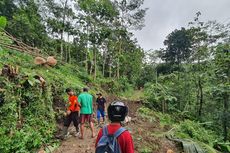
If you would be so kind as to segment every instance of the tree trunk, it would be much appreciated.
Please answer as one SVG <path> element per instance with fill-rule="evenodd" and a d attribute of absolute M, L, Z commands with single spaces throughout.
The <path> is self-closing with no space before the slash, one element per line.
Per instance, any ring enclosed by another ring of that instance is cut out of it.
<path fill-rule="evenodd" d="M 179 94 L 177 97 L 178 104 L 177 104 L 180 111 L 182 111 L 182 107 L 181 96 Z M 178 73 L 177 76 L 177 81 L 180 82 L 180 73 Z M 179 68 L 179 63 L 178 66 Z"/>
<path fill-rule="evenodd" d="M 162 112 L 164 115 L 165 111 L 165 100 L 163 100 L 162 103 Z"/>
<path fill-rule="evenodd" d="M 70 49 L 71 45 L 69 44 L 67 45 L 66 54 L 67 54 L 66 57 L 66 61 L 69 63 L 71 63 L 71 56 Z M 66 34 L 68 34 L 67 37 L 68 43 L 70 43 L 69 38 L 69 32 Z"/>
<path fill-rule="evenodd" d="M 201 82 L 201 78 L 199 77 L 198 76 L 198 81 L 199 95 L 199 107 L 198 114 L 201 119 L 202 114 L 203 104 L 203 90 Z"/>
<path fill-rule="evenodd" d="M 198 75 L 198 86 L 197 101 L 199 106 L 198 111 L 198 116 L 201 120 L 203 105 L 203 86 L 202 88 L 201 78 L 199 74 Z M 201 72 L 201 67 L 199 55 L 198 57 L 198 72 Z"/>
<path fill-rule="evenodd" d="M 105 77 L 105 69 L 106 59 L 106 55 L 105 50 L 103 54 L 103 59 L 102 72 L 103 77 Z"/>
<path fill-rule="evenodd" d="M 120 75 L 119 71 L 120 73 L 120 67 L 119 58 L 118 56 L 117 63 L 117 79 L 119 79 Z"/>
<path fill-rule="evenodd" d="M 95 43 L 93 49 L 94 47 L 94 80 L 96 80 L 97 70 L 97 55 Z"/>
<path fill-rule="evenodd" d="M 117 79 L 121 78 L 120 77 L 120 57 L 121 51 L 122 41 L 120 40 L 119 50 L 118 51 L 117 64 Z"/>
<path fill-rule="evenodd" d="M 93 63 L 94 62 L 90 61 L 90 75 L 92 75 L 93 69 Z"/>
<path fill-rule="evenodd" d="M 224 105 L 223 120 L 223 131 L 224 141 L 226 142 L 228 139 L 228 108 L 229 110 L 228 100 L 229 98 L 228 93 L 225 93 L 224 98 Z"/>
<path fill-rule="evenodd" d="M 63 43 L 62 38 L 63 40 L 63 34 L 61 32 L 61 42 L 60 46 L 61 54 L 61 62 L 63 59 Z"/>
<path fill-rule="evenodd" d="M 71 63 L 71 45 L 69 45 L 68 50 L 68 52 L 69 56 L 68 57 L 70 65 Z"/>
<path fill-rule="evenodd" d="M 67 64 L 68 60 L 68 48 L 69 44 L 66 44 L 65 47 L 65 61 Z"/>
<path fill-rule="evenodd" d="M 111 59 L 109 59 L 109 78 L 113 77 L 112 76 L 112 68 Z"/>
<path fill-rule="evenodd" d="M 103 62 L 102 69 L 102 74 L 104 78 L 105 76 L 105 62 Z"/>
<path fill-rule="evenodd" d="M 85 56 L 85 69 L 88 74 L 88 60 L 89 46 L 89 34 L 88 23 L 87 25 L 87 48 Z"/>
<path fill-rule="evenodd" d="M 61 47 L 61 62 L 63 59 L 63 42 L 64 28 L 65 21 L 66 15 L 66 5 L 67 7 L 68 0 L 66 0 L 64 4 L 64 9 L 62 21 L 61 35 L 61 45 L 60 43 Z"/>
<path fill-rule="evenodd" d="M 97 51 L 95 42 L 93 46 L 94 54 L 94 80 L 96 80 L 97 70 Z M 95 26 L 95 22 L 93 25 L 93 30 L 95 34 L 96 27 Z M 96 39 L 96 38 L 95 37 L 95 39 Z"/>

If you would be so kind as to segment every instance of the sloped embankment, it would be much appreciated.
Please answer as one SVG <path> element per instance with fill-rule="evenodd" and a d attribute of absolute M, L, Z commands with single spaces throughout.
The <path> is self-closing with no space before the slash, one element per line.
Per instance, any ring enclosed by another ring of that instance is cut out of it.
<path fill-rule="evenodd" d="M 0 69 L 2 73 L 0 76 L 0 138 L 1 136 L 0 145 L 0 152 L 8 153 L 9 152 L 36 152 L 37 149 L 41 148 L 47 148 L 47 146 L 52 146 L 57 144 L 57 140 L 53 137 L 56 130 L 56 119 L 61 115 L 66 96 L 65 91 L 65 87 L 71 87 L 77 92 L 89 82 L 93 80 L 82 70 L 76 66 L 65 64 L 66 65 L 59 64 L 52 68 L 53 67 L 36 66 L 33 62 L 33 56 L 10 50 L 1 50 L 0 55 Z M 95 84 L 91 91 L 94 94 L 100 87 Z M 41 83 L 40 76 L 45 80 L 45 84 Z"/>

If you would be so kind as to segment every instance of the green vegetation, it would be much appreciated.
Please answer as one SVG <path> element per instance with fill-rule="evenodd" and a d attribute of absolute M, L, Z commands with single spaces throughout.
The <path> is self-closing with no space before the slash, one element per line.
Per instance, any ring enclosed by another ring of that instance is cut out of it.
<path fill-rule="evenodd" d="M 59 60 L 67 63 L 71 63 L 80 67 L 84 68 L 86 72 L 92 76 L 94 80 L 101 77 L 114 78 L 121 79 L 125 76 L 129 81 L 129 83 L 134 83 L 138 77 L 141 67 L 144 54 L 142 48 L 139 47 L 136 40 L 132 38 L 133 34 L 129 29 L 140 29 L 145 25 L 143 25 L 146 9 L 140 8 L 144 0 L 126 2 L 105 0 L 101 1 L 89 0 L 85 0 L 73 1 L 69 0 L 53 1 L 48 0 L 40 1 L 31 0 L 27 1 L 12 0 L 12 1 L 4 0 L 0 5 L 0 14 L 6 17 L 8 21 L 5 29 L 18 39 L 31 46 L 37 47 L 41 49 L 41 53 L 45 55 L 55 55 Z M 5 18 L 2 17 L 0 21 L 1 21 Z M 1 25 L 5 25 L 4 21 Z"/>
<path fill-rule="evenodd" d="M 223 142 L 227 145 L 230 139 L 229 130 L 230 123 L 228 119 L 230 110 L 229 107 L 230 75 L 229 70 L 230 66 L 229 55 L 229 35 L 223 35 L 229 27 L 224 25 L 220 29 L 220 25 L 214 22 L 210 22 L 204 25 L 204 23 L 199 21 L 199 17 L 200 13 L 198 13 L 195 21 L 190 23 L 191 27 L 187 29 L 175 30 L 169 35 L 165 41 L 166 49 L 159 50 L 152 53 L 151 57 L 165 61 L 159 65 L 157 62 L 147 63 L 146 70 L 148 70 L 151 66 L 155 74 L 153 78 L 151 74 L 147 74 L 143 79 L 152 77 L 152 80 L 145 83 L 145 103 L 149 108 L 169 114 L 175 119 L 174 122 L 181 121 L 178 125 L 177 128 L 176 136 L 180 138 L 191 138 L 195 141 L 204 143 L 214 147 L 216 143 Z M 211 34 L 207 29 L 212 27 L 211 25 L 221 30 Z M 181 42 L 182 39 L 188 41 L 188 43 Z M 221 151 L 217 146 L 215 148 Z"/>
<path fill-rule="evenodd" d="M 147 8 L 142 8 L 143 0 L 124 1 L 114 0 L 80 0 L 76 1 L 68 0 L 45 0 L 41 1 L 29 0 L 3 0 L 0 4 L 0 69 L 3 69 L 0 79 L 0 152 L 33 152 L 42 147 L 47 149 L 57 146 L 57 141 L 53 138 L 56 131 L 56 120 L 62 117 L 62 113 L 65 103 L 65 88 L 72 87 L 78 94 L 82 87 L 88 86 L 93 96 L 98 91 L 108 93 L 135 101 L 140 99 L 145 105 L 139 109 L 138 113 L 141 118 L 149 123 L 158 125 L 160 130 L 147 136 L 154 137 L 162 137 L 169 134 L 174 139 L 182 140 L 187 139 L 202 146 L 206 152 L 215 152 L 214 150 L 229 152 L 230 128 L 230 110 L 229 106 L 230 80 L 230 53 L 230 24 L 222 24 L 212 21 L 205 23 L 199 20 L 201 13 L 197 13 L 194 21 L 190 22 L 187 28 L 183 27 L 175 30 L 167 36 L 164 42 L 165 48 L 146 52 L 139 46 L 131 31 L 141 29 L 144 25 L 144 19 Z M 41 57 L 55 56 L 59 63 L 53 67 L 47 67 L 43 65 L 35 65 L 31 52 Z M 140 141 L 146 142 L 140 152 L 146 153 L 156 149 L 159 145 L 150 145 L 140 137 Z M 44 87 L 36 76 L 42 77 L 46 82 Z M 32 46 L 22 47 L 20 41 Z M 7 66 L 7 72 L 3 71 Z M 24 51 L 31 54 L 22 53 Z"/>
<path fill-rule="evenodd" d="M 0 152 L 13 152 L 17 149 L 17 152 L 28 152 L 35 151 L 42 146 L 47 149 L 51 146 L 55 146 L 59 142 L 53 138 L 56 131 L 56 119 L 61 118 L 62 116 L 62 111 L 53 110 L 59 107 L 63 107 L 65 104 L 65 99 L 66 97 L 65 90 L 68 86 L 74 88 L 77 93 L 80 93 L 80 90 L 88 84 L 90 88 L 90 92 L 94 95 L 99 91 L 103 91 L 102 87 L 114 93 L 127 90 L 130 85 L 123 80 L 115 81 L 111 79 L 102 79 L 95 81 L 82 69 L 72 65 L 68 64 L 63 65 L 59 64 L 53 68 L 52 67 L 36 66 L 33 62 L 32 56 L 12 50 L 1 50 L 0 59 L 0 67 L 2 68 L 7 65 L 19 66 L 19 73 L 11 78 L 6 76 L 0 76 L 1 81 L 0 88 L 0 97 L 4 99 L 1 103 L 0 115 L 1 113 L 1 126 L 0 131 L 1 139 L 0 143 L 1 145 Z M 46 83 L 44 88 L 42 88 L 39 81 L 33 77 L 37 75 L 41 76 L 45 79 Z"/>
<path fill-rule="evenodd" d="M 56 131 L 56 118 L 61 117 L 60 113 L 54 111 L 54 108 L 65 105 L 65 100 L 63 99 L 66 87 L 71 87 L 80 93 L 80 89 L 85 86 L 84 80 L 92 80 L 88 75 L 80 72 L 77 68 L 67 64 L 65 65 L 60 65 L 55 68 L 50 68 L 33 65 L 33 57 L 14 51 L 10 51 L 2 50 L 0 57 L 0 67 L 6 64 L 11 65 L 19 65 L 19 74 L 13 77 L 0 76 L 1 83 L 0 86 L 1 91 L 0 94 L 4 101 L 1 101 L 0 118 L 1 122 L 0 135 L 1 139 L 0 144 L 0 152 L 28 152 L 35 151 L 45 144 L 44 148 L 46 148 L 50 145 L 54 145 L 58 142 L 54 138 L 54 134 Z M 40 82 L 33 77 L 37 75 L 42 76 L 46 82 L 45 88 L 40 87 Z M 95 95 L 97 89 L 95 87 L 90 91 Z"/>
<path fill-rule="evenodd" d="M 214 142 L 218 141 L 218 139 L 220 139 L 213 131 L 205 129 L 202 125 L 194 121 L 186 120 L 182 122 L 181 122 L 177 129 L 175 133 L 176 136 L 180 138 L 191 138 L 196 141 L 202 142 L 211 146 L 215 145 L 214 144 Z"/>
<path fill-rule="evenodd" d="M 53 108 L 53 98 L 52 94 L 51 86 L 47 86 L 45 90 L 42 90 L 38 83 L 29 75 L 25 75 L 25 73 L 20 73 L 17 77 L 13 78 L 7 78 L 3 76 L 0 77 L 1 82 L 0 87 L 3 90 L 0 93 L 4 99 L 4 101 L 1 101 L 0 120 L 1 127 L 0 129 L 1 133 L 0 150 L 2 152 L 29 152 L 40 147 L 43 144 L 49 144 L 56 141 L 52 140 L 56 128 L 55 115 Z M 0 57 L 1 61 L 8 57 L 4 50 L 4 56 L 1 51 Z M 32 71 L 31 70 L 24 68 L 24 69 L 20 71 L 28 73 Z M 26 76 L 29 79 L 25 79 Z"/>
<path fill-rule="evenodd" d="M 177 121 L 176 115 L 175 118 L 174 118 L 168 114 L 162 114 L 161 112 L 157 112 L 150 109 L 146 107 L 141 107 L 138 111 L 139 114 L 141 118 L 146 119 L 150 122 L 156 125 L 157 124 L 159 123 L 158 132 L 155 131 L 155 132 L 151 134 L 153 137 L 160 138 L 167 137 L 182 141 L 195 142 L 203 148 L 205 152 L 209 153 L 213 153 L 217 151 L 212 147 L 221 139 L 216 133 L 203 127 L 201 123 L 195 121 L 187 120 L 181 121 Z M 145 145 L 147 146 L 143 148 L 143 153 L 145 150 L 152 149 L 147 147 L 149 145 Z M 143 139 L 143 143 L 149 143 L 144 141 Z M 159 130 L 161 129 L 167 129 L 165 130 Z M 157 148 L 152 148 L 153 150 Z M 148 151 L 146 152 L 150 152 L 152 151 Z"/>

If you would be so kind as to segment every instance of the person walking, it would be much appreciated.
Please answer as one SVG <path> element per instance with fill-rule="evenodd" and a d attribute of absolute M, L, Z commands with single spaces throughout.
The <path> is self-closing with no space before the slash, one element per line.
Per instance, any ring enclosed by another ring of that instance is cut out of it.
<path fill-rule="evenodd" d="M 81 134 L 80 139 L 84 139 L 84 127 L 86 122 L 88 122 L 90 125 L 91 130 L 92 134 L 92 138 L 96 137 L 95 136 L 94 127 L 93 121 L 92 123 L 93 106 L 93 97 L 92 95 L 88 93 L 88 88 L 83 88 L 83 92 L 79 95 L 78 100 L 79 103 L 81 107 L 80 112 L 80 125 L 81 123 L 80 128 Z"/>
<path fill-rule="evenodd" d="M 96 99 L 97 107 L 97 115 L 98 125 L 100 125 L 100 118 L 102 117 L 104 123 L 105 121 L 105 109 L 106 105 L 105 107 L 106 101 L 104 97 L 103 97 L 101 93 L 99 93 L 97 94 L 98 98 Z"/>
<path fill-rule="evenodd" d="M 96 153 L 108 152 L 121 153 L 134 153 L 134 146 L 132 137 L 128 130 L 127 130 L 121 126 L 121 122 L 124 121 L 124 120 L 128 113 L 128 108 L 124 103 L 119 101 L 114 101 L 116 102 L 113 102 L 109 105 L 107 110 L 109 119 L 111 122 L 110 124 L 103 127 L 99 132 L 97 137 L 95 146 L 96 148 Z"/>
<path fill-rule="evenodd" d="M 75 95 L 72 89 L 68 88 L 66 90 L 67 95 L 68 93 L 69 99 L 68 106 L 67 108 L 66 117 L 64 121 L 64 127 L 62 133 L 58 138 L 63 139 L 65 139 L 67 135 L 69 126 L 70 126 L 70 125 L 72 121 L 75 127 L 76 131 L 75 137 L 76 136 L 80 135 L 79 134 L 79 117 L 80 105 L 79 105 L 77 96 Z"/>

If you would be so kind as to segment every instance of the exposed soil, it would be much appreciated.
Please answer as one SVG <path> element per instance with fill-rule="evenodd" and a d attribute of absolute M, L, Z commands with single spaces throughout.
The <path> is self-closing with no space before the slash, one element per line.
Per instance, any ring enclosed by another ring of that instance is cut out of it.
<path fill-rule="evenodd" d="M 151 153 L 165 153 L 170 149 L 174 151 L 174 153 L 178 153 L 182 152 L 180 151 L 175 143 L 169 140 L 164 137 L 157 137 L 152 134 L 155 132 L 164 132 L 165 129 L 160 128 L 159 123 L 159 119 L 153 122 L 150 122 L 138 116 L 137 112 L 138 108 L 142 105 L 141 102 L 133 101 L 127 101 L 127 100 L 124 102 L 128 105 L 129 109 L 129 115 L 132 119 L 132 122 L 127 125 L 126 127 L 131 133 L 133 137 L 135 149 L 135 152 L 140 152 L 145 149 L 145 147 L 149 148 L 153 151 L 145 151 Z M 96 138 L 91 139 L 91 132 L 89 128 L 86 128 L 85 133 L 85 139 L 83 140 L 73 136 L 62 142 L 61 145 L 54 153 L 94 153 L 95 151 L 95 140 Z M 72 125 L 69 130 L 70 132 L 75 130 L 74 129 Z M 111 101 L 115 99 L 114 97 L 110 97 L 108 101 Z M 96 132 L 98 132 L 100 128 L 96 128 Z"/>
<path fill-rule="evenodd" d="M 61 146 L 53 153 L 94 153 L 95 151 L 95 139 L 97 138 L 91 138 L 91 132 L 89 128 L 86 128 L 85 133 L 85 138 L 83 140 L 76 137 L 72 136 L 66 140 L 61 143 Z M 69 131 L 74 131 L 74 128 L 72 127 L 70 127 Z M 99 129 L 100 128 L 96 128 L 97 133 Z"/>

